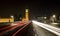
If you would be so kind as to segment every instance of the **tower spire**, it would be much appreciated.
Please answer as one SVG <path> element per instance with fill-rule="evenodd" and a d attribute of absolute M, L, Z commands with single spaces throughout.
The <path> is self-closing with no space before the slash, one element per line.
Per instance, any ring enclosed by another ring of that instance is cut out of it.
<path fill-rule="evenodd" d="M 29 12 L 27 8 L 25 11 L 26 21 L 30 20 L 29 19 L 29 13 L 28 15 Z"/>

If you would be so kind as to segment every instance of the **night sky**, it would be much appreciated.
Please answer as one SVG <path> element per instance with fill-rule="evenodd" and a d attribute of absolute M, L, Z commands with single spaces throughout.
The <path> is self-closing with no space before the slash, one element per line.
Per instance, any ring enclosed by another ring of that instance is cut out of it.
<path fill-rule="evenodd" d="M 24 16 L 25 9 L 28 8 L 29 9 L 29 13 L 30 17 L 37 16 L 50 16 L 54 14 L 57 14 L 55 15 L 60 16 L 60 1 L 57 1 L 53 0 L 55 1 L 51 0 L 33 0 L 35 1 L 28 0 L 30 1 L 24 0 L 4 0 L 6 1 L 3 0 L 1 1 L 0 2 L 0 17 L 9 17 L 10 15 L 14 15 L 18 14 L 16 15 L 22 14 L 20 15 Z"/>

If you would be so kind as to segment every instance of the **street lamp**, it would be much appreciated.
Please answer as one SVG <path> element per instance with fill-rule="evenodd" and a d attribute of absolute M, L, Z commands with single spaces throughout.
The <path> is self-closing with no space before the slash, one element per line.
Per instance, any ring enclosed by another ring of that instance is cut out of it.
<path fill-rule="evenodd" d="M 12 18 L 14 18 L 14 16 L 9 16 Z"/>
<path fill-rule="evenodd" d="M 44 17 L 44 19 L 47 19 L 47 17 Z"/>
<path fill-rule="evenodd" d="M 56 20 L 56 15 L 53 15 L 52 18 L 52 19 L 53 24 Z"/>
<path fill-rule="evenodd" d="M 44 23 L 46 23 L 46 21 L 47 17 L 44 17 Z"/>
<path fill-rule="evenodd" d="M 53 15 L 53 18 L 57 17 L 55 16 L 57 15 Z"/>

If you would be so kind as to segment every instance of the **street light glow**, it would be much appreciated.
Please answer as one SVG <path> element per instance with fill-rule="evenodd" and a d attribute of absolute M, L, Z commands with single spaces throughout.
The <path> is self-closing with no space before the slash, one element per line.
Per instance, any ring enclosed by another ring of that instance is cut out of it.
<path fill-rule="evenodd" d="M 9 16 L 12 18 L 14 18 L 14 16 Z"/>
<path fill-rule="evenodd" d="M 47 17 L 44 17 L 44 19 L 47 19 Z"/>
<path fill-rule="evenodd" d="M 57 17 L 55 16 L 57 15 L 53 15 L 53 18 Z"/>

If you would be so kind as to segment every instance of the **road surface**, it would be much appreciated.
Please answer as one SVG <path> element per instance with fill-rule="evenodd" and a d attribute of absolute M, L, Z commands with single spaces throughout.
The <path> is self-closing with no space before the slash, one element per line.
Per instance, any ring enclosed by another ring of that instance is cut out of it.
<path fill-rule="evenodd" d="M 18 32 L 20 33 L 16 34 L 16 36 L 58 36 L 42 28 L 35 24 L 30 24 L 26 29 L 21 32 L 23 33 Z"/>
<path fill-rule="evenodd" d="M 35 36 L 58 36 L 46 30 L 35 24 L 33 24 L 33 29 L 35 33 Z"/>
<path fill-rule="evenodd" d="M 21 34 L 20 32 L 15 35 L 17 36 L 58 36 L 46 30 L 35 24 L 32 23 L 22 31 L 21 30 Z M 8 32 L 2 36 L 6 35 L 6 36 L 10 35 L 10 33 L 14 33 L 15 30 L 19 29 L 21 28 L 17 28 L 15 29 L 13 30 Z M 7 34 L 8 34 L 9 35 L 7 35 Z M 13 34 L 11 34 L 11 35 L 12 35 Z"/>

